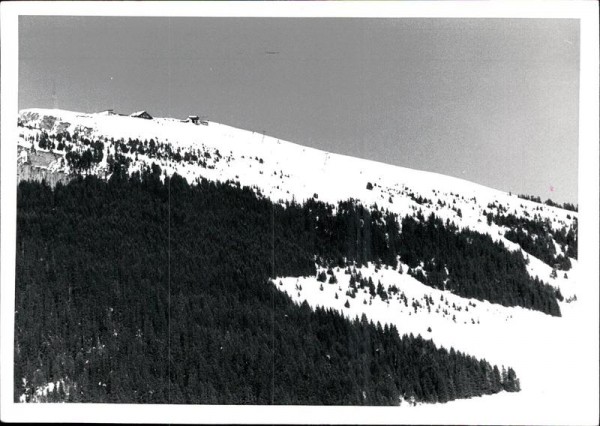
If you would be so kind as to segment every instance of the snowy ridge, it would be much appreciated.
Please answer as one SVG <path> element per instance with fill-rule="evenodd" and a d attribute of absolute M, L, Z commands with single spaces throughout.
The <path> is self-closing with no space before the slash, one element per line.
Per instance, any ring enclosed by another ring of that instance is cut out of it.
<path fill-rule="evenodd" d="M 375 205 L 401 216 L 414 215 L 420 210 L 426 218 L 431 212 L 441 219 L 492 237 L 496 241 L 500 241 L 511 250 L 522 250 L 519 245 L 505 238 L 507 227 L 487 222 L 486 213 L 509 213 L 519 218 L 536 218 L 549 223 L 553 230 L 576 227 L 577 213 L 523 199 L 504 192 L 461 179 L 327 152 L 270 137 L 263 134 L 211 122 L 206 125 L 197 125 L 172 118 L 145 119 L 115 114 L 98 113 L 88 114 L 62 110 L 28 109 L 20 111 L 19 119 L 19 147 L 29 149 L 33 146 L 40 152 L 38 138 L 43 131 L 51 137 L 64 132 L 81 135 L 92 141 L 97 140 L 104 143 L 102 160 L 86 171 L 109 177 L 108 158 L 119 154 L 130 159 L 129 172 L 139 171 L 156 163 L 162 168 L 164 176 L 179 173 L 191 183 L 200 178 L 223 182 L 232 181 L 254 188 L 274 201 L 303 201 L 312 197 L 335 205 L 339 201 L 354 199 L 368 206 Z M 522 251 L 529 259 L 528 272 L 562 290 L 566 298 L 575 295 L 573 280 L 559 272 L 557 278 L 549 279 L 553 267 Z M 165 156 L 125 152 L 121 149 L 131 139 L 161 143 L 184 156 L 190 153 L 198 160 L 176 160 Z M 53 149 L 54 154 L 60 159 L 46 166 L 54 171 L 72 172 L 65 158 L 66 150 Z M 86 147 L 80 140 L 73 143 L 73 151 L 84 151 Z M 564 253 L 559 245 L 554 241 L 558 254 Z"/>
<path fill-rule="evenodd" d="M 212 122 L 208 126 L 196 125 L 171 118 L 155 118 L 150 120 L 118 115 L 88 114 L 61 110 L 27 109 L 20 112 L 19 123 L 23 126 L 19 142 L 23 147 L 31 146 L 31 137 L 43 130 L 51 135 L 66 131 L 105 141 L 134 139 L 159 141 L 181 150 L 204 149 L 211 154 L 218 150 L 225 160 L 215 163 L 213 168 L 202 168 L 192 163 L 168 161 L 141 155 L 133 163 L 131 169 L 136 171 L 144 163 L 158 162 L 168 175 L 175 172 L 185 177 L 191 182 L 200 176 L 212 179 L 240 181 L 243 185 L 254 186 L 274 200 L 304 200 L 317 194 L 320 200 L 332 203 L 350 198 L 357 199 L 368 205 L 375 204 L 401 214 L 410 214 L 417 208 L 421 208 L 426 216 L 431 210 L 442 219 L 449 218 L 461 225 L 483 231 L 489 227 L 476 225 L 484 217 L 480 216 L 490 203 L 499 202 L 508 211 L 518 216 L 535 212 L 545 219 L 549 219 L 554 227 L 571 224 L 576 213 L 522 199 L 504 192 L 457 178 L 323 151 L 270 137 L 264 134 L 240 129 Z M 419 205 L 411 196 L 421 196 L 433 202 Z M 114 152 L 114 146 L 105 146 L 106 156 Z M 439 201 L 447 203 L 445 208 L 435 204 Z M 366 189 L 369 183 L 374 187 L 370 190 Z M 457 209 L 461 210 L 462 218 L 458 214 Z"/>

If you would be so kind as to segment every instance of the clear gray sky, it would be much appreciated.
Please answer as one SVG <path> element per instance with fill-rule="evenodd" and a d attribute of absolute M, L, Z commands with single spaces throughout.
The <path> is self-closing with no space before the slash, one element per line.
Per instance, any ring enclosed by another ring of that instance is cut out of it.
<path fill-rule="evenodd" d="M 21 17 L 19 35 L 19 108 L 42 107 L 92 112 L 110 108 L 126 113 L 143 109 L 155 116 L 185 117 L 192 114 L 205 115 L 211 120 L 251 130 L 262 131 L 279 138 L 326 150 L 459 177 L 507 191 L 537 195 L 557 201 L 577 202 L 578 97 L 579 83 L 579 20 L 538 19 L 387 19 L 59 17 Z"/>

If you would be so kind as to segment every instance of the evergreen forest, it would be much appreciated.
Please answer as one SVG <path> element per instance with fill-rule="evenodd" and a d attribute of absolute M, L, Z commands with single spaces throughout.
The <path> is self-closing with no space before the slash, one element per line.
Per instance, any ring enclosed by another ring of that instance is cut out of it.
<path fill-rule="evenodd" d="M 519 391 L 519 380 L 511 367 L 494 366 L 454 350 L 436 347 L 431 340 L 399 333 L 395 327 L 369 322 L 365 316 L 350 321 L 335 311 L 295 304 L 270 281 L 276 277 L 317 275 L 315 264 L 359 265 L 375 260 L 396 267 L 399 258 L 409 265 L 417 278 L 434 287 L 446 286 L 457 293 L 510 305 L 518 304 L 554 315 L 561 314 L 551 291 L 525 274 L 524 260 L 484 237 L 457 229 L 433 218 L 401 219 L 376 207 L 367 208 L 351 200 L 333 206 L 313 200 L 302 203 L 277 204 L 238 184 L 200 181 L 192 185 L 178 175 L 161 179 L 161 169 L 157 166 L 129 175 L 117 167 L 109 181 L 86 175 L 52 188 L 43 182 L 21 182 L 18 187 L 17 214 L 14 399 L 36 400 L 35 390 L 49 382 L 63 381 L 47 395 L 46 401 L 136 403 L 370 405 L 396 405 L 402 401 L 441 402 L 503 391 Z M 458 258 L 478 255 L 473 261 Z"/>

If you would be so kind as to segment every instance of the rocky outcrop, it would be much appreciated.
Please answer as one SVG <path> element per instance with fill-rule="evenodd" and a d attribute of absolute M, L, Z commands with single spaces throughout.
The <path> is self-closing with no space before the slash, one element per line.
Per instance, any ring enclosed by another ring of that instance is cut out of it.
<path fill-rule="evenodd" d="M 47 184 L 53 187 L 59 182 L 66 183 L 74 177 L 63 172 L 51 171 L 47 169 L 29 164 L 19 164 L 17 170 L 17 178 L 18 182 L 25 180 L 32 181 L 41 181 L 45 180 Z"/>

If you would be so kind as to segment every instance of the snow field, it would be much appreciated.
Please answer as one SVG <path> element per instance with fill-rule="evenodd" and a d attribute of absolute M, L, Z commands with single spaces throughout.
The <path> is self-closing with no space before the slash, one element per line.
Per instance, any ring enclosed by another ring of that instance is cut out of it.
<path fill-rule="evenodd" d="M 544 424 L 571 422 L 577 417 L 576 408 L 582 416 L 590 397 L 576 391 L 589 379 L 584 362 L 577 361 L 586 357 L 577 350 L 589 327 L 589 318 L 577 303 L 560 303 L 563 317 L 552 317 L 539 312 L 518 307 L 505 307 L 485 301 L 463 298 L 448 292 L 426 286 L 407 274 L 383 267 L 378 272 L 373 264 L 356 269 L 365 278 L 371 277 L 375 285 L 380 281 L 385 289 L 394 285 L 407 296 L 408 307 L 396 295 L 391 297 L 388 304 L 378 296 L 373 297 L 359 289 L 355 299 L 346 296 L 350 279 L 342 268 L 334 270 L 338 284 L 320 283 L 315 277 L 282 277 L 274 280 L 275 287 L 285 292 L 297 303 L 308 302 L 312 308 L 319 306 L 334 309 L 351 319 L 364 314 L 374 323 L 395 324 L 400 334 L 421 335 L 448 349 L 452 347 L 462 352 L 487 360 L 493 364 L 514 367 L 520 380 L 522 390 L 518 393 L 503 393 L 441 404 L 411 407 L 411 412 L 421 413 L 429 419 L 443 418 L 449 415 L 461 422 L 482 422 L 481 413 L 489 412 L 491 423 L 526 424 L 530 422 Z M 429 312 L 424 301 L 427 296 L 434 300 Z M 415 311 L 412 300 L 418 300 L 421 306 Z M 576 276 L 576 264 L 571 272 Z M 351 307 L 344 307 L 347 300 Z M 471 411 L 474 417 L 463 411 Z M 444 308 L 450 313 L 444 315 Z M 404 403 L 401 408 L 410 407 Z"/>

